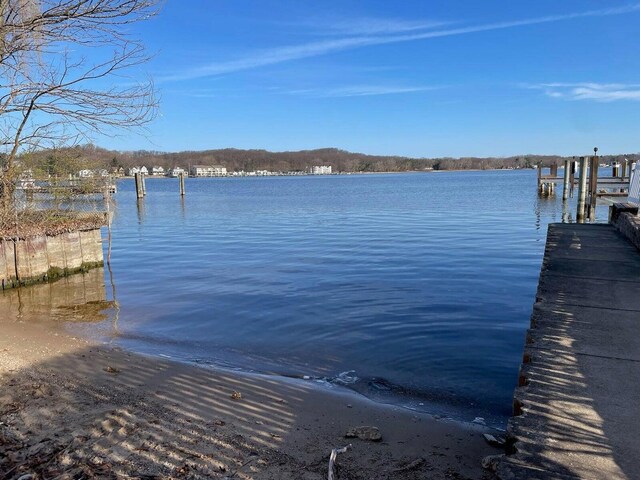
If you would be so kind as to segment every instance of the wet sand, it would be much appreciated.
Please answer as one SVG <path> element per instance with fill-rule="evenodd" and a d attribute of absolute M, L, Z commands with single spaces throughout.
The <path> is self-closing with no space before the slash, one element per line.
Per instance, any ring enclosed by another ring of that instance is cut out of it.
<path fill-rule="evenodd" d="M 493 479 L 481 466 L 482 457 L 501 452 L 485 443 L 482 434 L 486 427 L 458 423 L 375 403 L 352 392 L 325 388 L 295 380 L 206 369 L 157 358 L 142 356 L 79 339 L 42 324 L 0 320 L 0 479 L 10 480 L 32 472 L 36 478 L 150 478 L 326 479 L 330 449 L 352 444 L 352 449 L 337 458 L 337 479 Z M 383 439 L 378 442 L 344 438 L 348 428 L 364 425 L 378 427 Z"/>

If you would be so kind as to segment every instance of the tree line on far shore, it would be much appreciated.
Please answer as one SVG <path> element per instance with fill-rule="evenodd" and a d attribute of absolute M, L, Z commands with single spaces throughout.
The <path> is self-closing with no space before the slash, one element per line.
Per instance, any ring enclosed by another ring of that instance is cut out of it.
<path fill-rule="evenodd" d="M 87 164 L 99 164 L 111 169 L 122 167 L 126 169 L 135 166 L 161 166 L 166 169 L 178 166 L 186 169 L 191 165 L 223 165 L 230 171 L 246 171 L 267 170 L 276 172 L 297 171 L 306 171 L 311 167 L 317 165 L 330 165 L 334 172 L 397 172 L 435 170 L 462 170 L 515 169 L 532 168 L 539 164 L 547 167 L 554 164 L 562 165 L 566 157 L 550 155 L 524 155 L 505 157 L 418 158 L 396 156 L 369 155 L 332 148 L 299 151 L 273 152 L 262 150 L 221 149 L 200 151 L 187 151 L 171 153 L 155 151 L 114 151 L 90 145 L 34 152 L 28 154 L 31 160 L 50 161 L 74 158 L 80 161 L 86 160 Z M 633 162 L 640 159 L 640 153 L 629 154 L 601 155 L 601 163 L 609 163 L 626 159 Z"/>

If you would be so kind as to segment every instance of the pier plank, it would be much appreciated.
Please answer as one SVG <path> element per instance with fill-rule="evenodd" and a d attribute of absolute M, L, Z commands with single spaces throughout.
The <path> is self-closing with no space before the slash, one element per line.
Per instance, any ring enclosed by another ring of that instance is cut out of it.
<path fill-rule="evenodd" d="M 585 268 L 591 268 L 593 272 L 592 280 L 608 280 L 615 281 L 621 277 L 634 280 L 631 281 L 640 281 L 640 256 L 636 255 L 631 255 L 627 251 L 624 256 L 620 256 L 618 261 L 612 262 L 603 255 L 599 258 L 588 257 L 578 259 L 570 257 L 555 257 L 551 263 L 543 265 L 543 269 L 546 275 L 552 275 L 562 277 L 571 277 L 582 278 Z"/>
<path fill-rule="evenodd" d="M 607 311 L 606 315 L 602 315 L 602 310 L 598 308 L 573 306 L 569 307 L 558 306 L 550 307 L 537 304 L 534 309 L 531 321 L 533 327 L 528 330 L 527 341 L 527 348 L 551 350 L 561 353 L 569 353 L 626 359 L 640 362 L 640 336 L 638 332 L 640 325 L 640 317 L 637 312 L 621 310 Z"/>
<path fill-rule="evenodd" d="M 537 296 L 537 300 L 560 305 L 583 306 L 597 307 L 607 310 L 626 310 L 640 312 L 640 296 L 636 293 L 640 292 L 640 279 L 634 280 L 630 278 L 606 281 L 598 278 L 581 278 L 577 276 L 570 278 L 551 275 L 543 275 L 540 279 Z"/>

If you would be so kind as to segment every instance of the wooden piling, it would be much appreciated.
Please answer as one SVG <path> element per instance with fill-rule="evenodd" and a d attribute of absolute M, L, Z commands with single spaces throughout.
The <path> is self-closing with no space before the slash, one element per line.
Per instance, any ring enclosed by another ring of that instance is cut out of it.
<path fill-rule="evenodd" d="M 565 159 L 564 164 L 563 190 L 563 194 L 562 198 L 563 200 L 567 200 L 569 195 L 569 188 L 570 172 L 571 168 L 569 159 Z"/>
<path fill-rule="evenodd" d="M 137 211 L 138 221 L 141 225 L 144 221 L 145 215 L 145 203 L 143 197 L 139 197 L 137 200 Z"/>
<path fill-rule="evenodd" d="M 588 216 L 591 221 L 595 220 L 596 205 L 597 199 L 598 166 L 599 158 L 595 154 L 590 160 L 589 192 L 589 205 Z"/>
<path fill-rule="evenodd" d="M 141 174 L 141 180 L 142 190 L 143 196 L 146 196 L 146 174 L 142 173 Z"/>
<path fill-rule="evenodd" d="M 185 195 L 185 187 L 184 174 L 182 171 L 179 175 L 179 181 L 180 195 L 183 196 Z"/>
<path fill-rule="evenodd" d="M 614 178 L 619 176 L 619 172 L 620 164 L 617 162 L 613 162 L 612 165 L 612 177 L 614 177 Z"/>
<path fill-rule="evenodd" d="M 550 176 L 553 177 L 557 177 L 558 175 L 558 165 L 554 163 L 550 167 Z"/>
<path fill-rule="evenodd" d="M 580 162 L 578 200 L 576 216 L 577 223 L 583 223 L 585 214 L 585 204 L 587 185 L 587 157 L 580 157 L 579 162 Z"/>
<path fill-rule="evenodd" d="M 570 197 L 573 198 L 574 194 L 575 180 L 576 166 L 576 162 L 575 157 L 572 157 L 572 159 L 570 163 L 571 167 L 570 168 Z"/>
<path fill-rule="evenodd" d="M 542 165 L 540 162 L 537 166 L 537 182 L 538 190 L 541 194 L 542 192 L 542 184 L 541 180 L 542 172 Z"/>
<path fill-rule="evenodd" d="M 144 194 L 142 184 L 141 174 L 139 173 L 135 173 L 134 176 L 136 192 L 137 198 L 140 199 L 144 197 Z"/>

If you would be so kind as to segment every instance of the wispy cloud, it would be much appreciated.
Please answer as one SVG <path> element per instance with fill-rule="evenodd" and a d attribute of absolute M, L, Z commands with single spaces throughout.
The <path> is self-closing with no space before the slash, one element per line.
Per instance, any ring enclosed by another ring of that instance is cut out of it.
<path fill-rule="evenodd" d="M 240 59 L 223 62 L 219 62 L 201 66 L 179 74 L 157 78 L 158 82 L 187 80 L 205 77 L 222 75 L 244 70 L 252 69 L 286 62 L 295 60 L 323 55 L 333 52 L 382 43 L 382 37 L 354 37 L 341 39 L 312 42 L 304 44 L 271 49 L 252 54 Z"/>
<path fill-rule="evenodd" d="M 164 89 L 162 93 L 167 94 L 174 96 L 193 98 L 207 99 L 211 98 L 228 97 L 230 92 L 216 89 Z"/>
<path fill-rule="evenodd" d="M 528 85 L 527 88 L 532 88 L 541 90 L 549 97 L 567 100 L 588 100 L 604 102 L 620 101 L 623 100 L 640 101 L 640 84 L 602 83 L 585 82 L 583 83 L 546 83 L 535 85 Z"/>
<path fill-rule="evenodd" d="M 411 32 L 429 30 L 443 27 L 450 24 L 450 22 L 423 20 L 392 19 L 364 17 L 356 19 L 316 19 L 312 22 L 296 25 L 299 27 L 304 27 L 308 33 L 339 36 L 362 36 L 388 34 L 401 34 Z"/>
<path fill-rule="evenodd" d="M 395 86 L 373 85 L 356 85 L 352 86 L 348 86 L 325 89 L 301 89 L 288 91 L 289 94 L 320 98 L 353 97 L 375 96 L 404 94 L 428 91 L 438 89 L 443 87 L 425 86 Z"/>
<path fill-rule="evenodd" d="M 251 69 L 312 57 L 329 54 L 335 52 L 377 45 L 416 41 L 434 38 L 461 35 L 564 21 L 581 18 L 620 15 L 640 11 L 640 2 L 622 7 L 586 11 L 560 15 L 556 15 L 454 28 L 424 31 L 413 33 L 386 35 L 372 35 L 354 36 L 332 40 L 325 40 L 296 45 L 275 48 L 252 53 L 238 59 L 212 63 L 198 67 L 176 74 L 158 78 L 157 82 L 179 81 L 226 74 Z"/>

